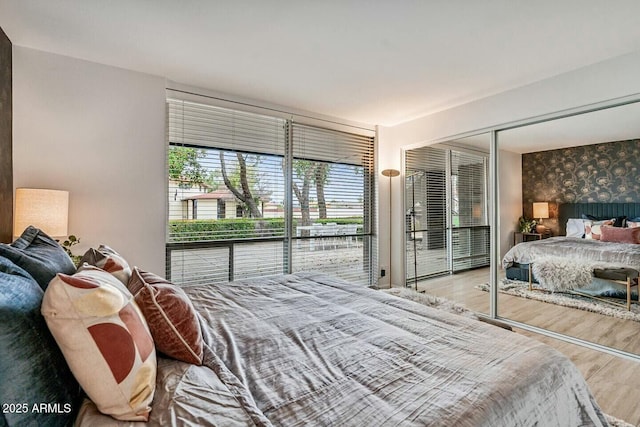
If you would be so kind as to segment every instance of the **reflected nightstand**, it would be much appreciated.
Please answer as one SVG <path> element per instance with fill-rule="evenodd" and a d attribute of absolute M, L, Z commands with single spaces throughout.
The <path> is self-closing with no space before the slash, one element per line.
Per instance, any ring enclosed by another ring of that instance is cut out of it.
<path fill-rule="evenodd" d="M 519 243 L 529 241 L 540 240 L 547 236 L 545 236 L 541 233 L 534 233 L 514 232 L 514 237 L 513 244 L 514 246 Z"/>

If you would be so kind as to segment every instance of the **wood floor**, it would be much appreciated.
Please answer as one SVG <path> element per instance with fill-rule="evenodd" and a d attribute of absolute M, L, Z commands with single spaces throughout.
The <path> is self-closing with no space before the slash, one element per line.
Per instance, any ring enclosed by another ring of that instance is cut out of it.
<path fill-rule="evenodd" d="M 579 310 L 502 294 L 499 294 L 498 309 L 500 316 L 528 324 L 552 330 L 634 353 L 640 355 L 640 322 L 619 319 Z M 581 346 L 522 330 L 516 332 L 541 341 L 557 349 L 569 357 L 583 374 L 601 408 L 607 413 L 635 425 L 640 425 L 640 363 Z M 449 276 L 444 276 L 424 281 L 418 283 L 418 289 L 432 295 L 442 296 L 464 304 L 468 309 L 489 314 L 489 293 L 474 288 L 481 283 L 488 283 L 490 269 L 486 268 Z"/>

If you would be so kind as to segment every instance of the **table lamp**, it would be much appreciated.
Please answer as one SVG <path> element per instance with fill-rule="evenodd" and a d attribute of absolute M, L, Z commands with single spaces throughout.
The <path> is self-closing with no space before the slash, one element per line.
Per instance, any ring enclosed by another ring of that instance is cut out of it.
<path fill-rule="evenodd" d="M 542 224 L 542 220 L 549 218 L 549 202 L 534 202 L 533 205 L 533 215 L 534 219 L 538 219 L 538 222 L 536 226 L 536 231 L 541 234 L 546 231 L 546 227 Z"/>
<path fill-rule="evenodd" d="M 30 225 L 40 229 L 45 233 L 52 237 L 66 237 L 68 234 L 68 215 L 69 191 L 26 188 L 17 188 L 15 196 L 15 205 L 13 233 L 15 239 Z"/>

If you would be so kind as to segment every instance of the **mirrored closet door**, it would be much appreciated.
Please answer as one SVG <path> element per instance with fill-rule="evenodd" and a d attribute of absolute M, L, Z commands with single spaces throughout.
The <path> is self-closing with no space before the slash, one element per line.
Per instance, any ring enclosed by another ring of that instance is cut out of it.
<path fill-rule="evenodd" d="M 498 184 L 502 238 L 500 250 L 502 265 L 498 282 L 498 316 L 632 354 L 640 355 L 640 308 L 636 278 L 640 263 L 640 232 L 634 230 L 640 212 L 640 103 L 633 103 L 499 131 L 497 137 L 500 170 Z M 535 213 L 534 203 L 548 207 L 541 215 Z M 523 230 L 523 224 L 537 222 L 531 230 Z M 627 309 L 627 295 L 631 296 L 631 307 Z"/>

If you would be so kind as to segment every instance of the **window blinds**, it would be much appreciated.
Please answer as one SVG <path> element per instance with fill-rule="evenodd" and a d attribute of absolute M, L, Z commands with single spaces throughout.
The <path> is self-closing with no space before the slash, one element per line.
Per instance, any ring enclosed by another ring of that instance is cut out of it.
<path fill-rule="evenodd" d="M 283 119 L 173 99 L 167 101 L 168 115 L 169 217 L 167 247 L 167 273 L 175 283 L 194 284 L 228 281 L 286 272 L 282 240 L 285 234 L 283 200 L 285 187 L 282 169 L 285 147 L 285 123 Z"/>
<path fill-rule="evenodd" d="M 355 283 L 372 284 L 376 279 L 373 275 L 372 224 L 374 200 L 374 166 L 373 137 L 294 123 L 292 125 L 292 182 L 293 188 L 292 211 L 296 232 L 296 241 L 293 247 L 293 271 L 316 269 L 320 261 L 322 270 L 332 273 Z M 323 249 L 329 256 L 320 256 Z"/>
<path fill-rule="evenodd" d="M 335 274 L 356 283 L 371 284 L 375 279 L 372 274 L 373 166 L 373 137 L 296 123 L 291 120 L 177 99 L 168 99 L 168 194 L 167 275 L 175 282 L 183 285 L 227 281 L 273 274 L 313 269 Z"/>
<path fill-rule="evenodd" d="M 487 189 L 487 156 L 452 150 L 451 154 L 452 206 L 453 271 L 463 270 L 488 265 L 489 261 L 489 239 Z"/>
<path fill-rule="evenodd" d="M 405 157 L 406 177 L 405 188 L 407 283 L 433 275 L 489 265 L 489 238 L 487 192 L 487 156 L 440 146 L 429 146 L 407 151 Z"/>
<path fill-rule="evenodd" d="M 447 195 L 448 177 L 448 150 L 431 147 L 423 147 L 418 149 L 407 151 L 405 165 L 406 169 L 405 180 L 405 210 L 407 253 L 407 281 L 449 271 L 449 248 L 447 220 L 448 202 Z"/>

